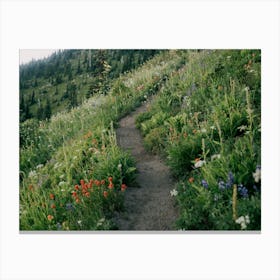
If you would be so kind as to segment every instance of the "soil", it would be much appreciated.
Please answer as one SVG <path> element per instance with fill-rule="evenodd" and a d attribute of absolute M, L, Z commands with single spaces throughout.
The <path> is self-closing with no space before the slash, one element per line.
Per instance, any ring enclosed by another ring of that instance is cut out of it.
<path fill-rule="evenodd" d="M 170 196 L 170 192 L 174 187 L 174 183 L 169 169 L 164 163 L 162 159 L 158 156 L 146 151 L 143 145 L 143 138 L 140 133 L 135 124 L 135 119 L 137 115 L 147 110 L 149 106 L 149 101 L 119 121 L 119 127 L 116 131 L 118 145 L 125 150 L 129 150 L 136 161 L 137 175 L 136 182 L 136 186 L 128 186 L 125 195 L 125 200 L 124 205 L 125 211 L 116 214 L 114 221 L 119 230 L 135 230 L 140 231 L 145 230 L 175 230 L 175 222 L 178 215 L 177 210 L 174 206 L 174 198 Z"/>

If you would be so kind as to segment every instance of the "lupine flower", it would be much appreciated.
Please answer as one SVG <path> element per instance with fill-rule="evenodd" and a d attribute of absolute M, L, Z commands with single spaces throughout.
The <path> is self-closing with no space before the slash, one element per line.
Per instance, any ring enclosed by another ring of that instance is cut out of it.
<path fill-rule="evenodd" d="M 201 182 L 203 187 L 207 189 L 209 186 L 206 180 L 204 178 Z"/>
<path fill-rule="evenodd" d="M 177 196 L 178 195 L 178 191 L 175 189 L 174 189 L 170 191 L 170 195 L 173 196 Z"/>
<path fill-rule="evenodd" d="M 253 176 L 256 183 L 258 183 L 261 179 L 261 167 L 258 165 L 256 168 L 256 170 L 254 174 L 253 172 Z"/>
<path fill-rule="evenodd" d="M 228 175 L 228 181 L 230 185 L 233 185 L 234 181 L 234 177 L 232 172 L 230 171 Z"/>
<path fill-rule="evenodd" d="M 66 206 L 66 210 L 71 211 L 75 210 L 74 209 L 74 207 L 72 203 L 67 203 Z"/>
<path fill-rule="evenodd" d="M 224 190 L 226 188 L 226 184 L 224 183 L 225 182 L 220 180 L 218 183 L 218 186 L 220 190 Z"/>
<path fill-rule="evenodd" d="M 239 184 L 238 187 L 238 191 L 243 198 L 247 198 L 248 196 L 248 189 L 244 186 L 241 184 Z"/>

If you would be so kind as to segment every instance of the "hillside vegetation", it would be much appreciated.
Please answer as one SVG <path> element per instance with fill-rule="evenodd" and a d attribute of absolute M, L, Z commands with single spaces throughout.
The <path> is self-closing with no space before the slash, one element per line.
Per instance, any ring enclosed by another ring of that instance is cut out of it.
<path fill-rule="evenodd" d="M 115 129 L 120 119 L 145 102 L 153 95 L 153 100 L 148 111 L 138 116 L 137 124 L 144 138 L 144 143 L 147 149 L 154 153 L 160 154 L 170 167 L 178 183 L 171 193 L 180 212 L 176 228 L 187 230 L 232 230 L 247 229 L 258 230 L 261 226 L 261 86 L 261 53 L 257 50 L 204 50 L 200 51 L 173 50 L 159 52 L 139 67 L 119 76 L 122 71 L 118 71 L 110 78 L 106 67 L 100 72 L 92 75 L 92 79 L 98 79 L 99 83 L 91 83 L 91 93 L 87 95 L 89 82 L 82 86 L 86 73 L 72 75 L 79 86 L 79 96 L 86 96 L 79 101 L 80 106 L 68 106 L 67 112 L 63 104 L 63 111 L 59 112 L 59 102 L 49 101 L 49 106 L 55 108 L 47 121 L 32 117 L 20 124 L 20 230 L 101 230 L 116 229 L 111 219 L 115 212 L 124 210 L 123 205 L 126 188 L 134 187 L 136 172 L 135 163 L 133 157 L 119 148 L 116 142 Z M 52 98 L 56 89 L 60 87 L 58 96 L 62 96 L 63 88 L 66 84 L 55 85 L 51 83 L 46 94 Z M 38 90 L 45 78 L 37 78 L 37 85 L 22 85 L 24 94 L 34 88 Z M 69 88 L 73 98 L 77 91 Z M 32 74 L 26 80 L 31 80 Z"/>

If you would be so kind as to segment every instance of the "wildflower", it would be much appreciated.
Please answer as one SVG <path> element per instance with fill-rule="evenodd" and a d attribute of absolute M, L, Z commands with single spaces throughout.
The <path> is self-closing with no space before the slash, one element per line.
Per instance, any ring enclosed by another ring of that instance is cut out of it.
<path fill-rule="evenodd" d="M 206 180 L 204 178 L 201 182 L 203 187 L 207 189 L 209 186 Z"/>
<path fill-rule="evenodd" d="M 72 197 L 76 198 L 78 195 L 78 193 L 74 191 L 72 193 Z"/>
<path fill-rule="evenodd" d="M 244 186 L 241 184 L 239 184 L 238 187 L 238 191 L 243 198 L 247 198 L 248 196 L 248 189 Z"/>
<path fill-rule="evenodd" d="M 253 176 L 256 183 L 260 183 L 259 182 L 261 179 L 261 167 L 258 165 L 256 168 L 256 170 L 254 174 L 253 172 Z"/>
<path fill-rule="evenodd" d="M 122 164 L 120 162 L 118 165 L 118 170 L 121 171 L 122 169 Z"/>
<path fill-rule="evenodd" d="M 113 178 L 111 177 L 108 178 L 109 182 L 112 182 Z"/>
<path fill-rule="evenodd" d="M 105 184 L 105 180 L 103 180 L 105 179 L 101 180 L 100 184 L 101 182 L 101 185 L 103 185 Z"/>
<path fill-rule="evenodd" d="M 58 182 L 60 183 L 58 184 L 60 187 L 66 184 L 66 182 L 64 181 L 60 181 L 62 182 Z"/>
<path fill-rule="evenodd" d="M 202 133 L 206 133 L 208 131 L 204 128 L 202 128 L 201 131 Z"/>
<path fill-rule="evenodd" d="M 80 201 L 79 197 L 78 199 L 77 197 L 75 200 L 76 203 L 79 203 Z"/>
<path fill-rule="evenodd" d="M 94 180 L 94 184 L 97 186 L 100 186 L 101 182 L 98 180 Z"/>
<path fill-rule="evenodd" d="M 108 186 L 109 189 L 113 189 L 114 185 L 110 180 L 110 182 Z"/>
<path fill-rule="evenodd" d="M 103 195 L 106 199 L 108 197 L 108 193 L 109 192 L 105 191 L 104 190 Z"/>
<path fill-rule="evenodd" d="M 56 207 L 55 203 L 54 205 L 53 203 L 51 206 L 52 209 L 55 209 Z"/>
<path fill-rule="evenodd" d="M 80 220 L 77 221 L 77 222 L 80 227 L 82 225 L 82 221 Z"/>
<path fill-rule="evenodd" d="M 241 126 L 239 126 L 238 129 L 240 132 L 247 130 L 247 126 L 243 125 Z"/>
<path fill-rule="evenodd" d="M 36 171 L 31 170 L 29 173 L 28 177 L 30 177 L 31 178 L 36 176 L 36 174 L 37 176 Z"/>
<path fill-rule="evenodd" d="M 237 219 L 234 221 L 238 224 L 240 224 L 242 230 L 247 228 L 247 226 L 250 222 L 250 220 L 249 215 L 244 216 L 246 217 L 242 216 L 241 216 Z"/>
<path fill-rule="evenodd" d="M 189 183 L 193 183 L 194 182 L 194 178 L 192 177 L 191 177 L 188 179 Z"/>
<path fill-rule="evenodd" d="M 85 183 L 83 179 L 81 181 L 80 179 L 80 183 L 83 189 L 84 185 L 85 187 Z"/>
<path fill-rule="evenodd" d="M 66 210 L 71 211 L 75 210 L 74 209 L 74 207 L 72 203 L 67 203 L 66 206 Z"/>
<path fill-rule="evenodd" d="M 49 197 L 50 197 L 51 200 L 54 200 L 55 198 L 54 194 L 50 193 Z"/>
<path fill-rule="evenodd" d="M 86 192 L 85 195 L 86 197 L 90 197 L 90 193 L 88 192 Z"/>
<path fill-rule="evenodd" d="M 79 189 L 79 185 L 75 185 L 74 189 L 78 191 Z"/>
<path fill-rule="evenodd" d="M 125 191 L 127 188 L 126 184 L 122 184 L 121 187 L 121 191 Z"/>
<path fill-rule="evenodd" d="M 210 129 L 213 130 L 215 129 L 215 126 L 211 126 Z"/>
<path fill-rule="evenodd" d="M 221 157 L 221 155 L 219 154 L 215 154 L 211 156 L 211 161 L 215 160 L 216 159 L 220 159 Z"/>
<path fill-rule="evenodd" d="M 55 218 L 51 215 L 48 215 L 47 218 L 50 222 L 51 221 Z"/>
<path fill-rule="evenodd" d="M 234 182 L 234 177 L 232 172 L 230 171 L 228 174 L 228 180 L 226 184 L 226 188 L 228 188 L 232 187 L 232 186 Z"/>
<path fill-rule="evenodd" d="M 178 195 L 178 191 L 175 189 L 174 189 L 170 191 L 170 195 L 173 196 L 177 196 Z"/>
<path fill-rule="evenodd" d="M 196 162 L 194 166 L 195 168 L 199 168 L 203 166 L 206 162 L 207 161 L 202 160 L 200 160 Z"/>
<path fill-rule="evenodd" d="M 220 190 L 224 190 L 226 187 L 225 183 L 223 183 L 225 182 L 220 180 L 218 183 L 218 186 Z"/>

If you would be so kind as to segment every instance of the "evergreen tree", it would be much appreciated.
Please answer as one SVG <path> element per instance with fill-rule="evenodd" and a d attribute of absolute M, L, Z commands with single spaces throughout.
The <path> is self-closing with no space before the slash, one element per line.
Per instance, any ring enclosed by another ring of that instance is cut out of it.
<path fill-rule="evenodd" d="M 44 110 L 43 115 L 45 119 L 49 119 L 51 116 L 51 107 L 50 102 L 48 97 L 46 103 Z"/>

